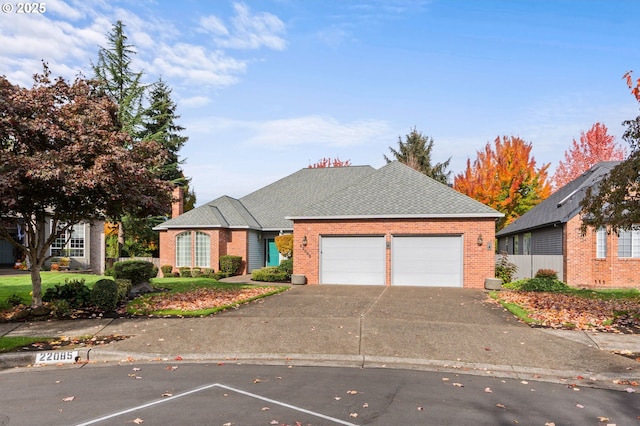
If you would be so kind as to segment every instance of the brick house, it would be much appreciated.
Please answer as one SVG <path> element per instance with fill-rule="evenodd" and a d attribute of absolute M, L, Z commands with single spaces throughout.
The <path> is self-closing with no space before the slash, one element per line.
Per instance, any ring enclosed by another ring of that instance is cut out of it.
<path fill-rule="evenodd" d="M 485 278 L 494 277 L 494 249 L 495 219 L 502 217 L 500 213 L 398 162 L 392 162 L 377 170 L 369 166 L 310 169 L 303 169 L 239 199 L 224 196 L 177 216 L 155 228 L 160 234 L 160 263 L 177 266 L 218 268 L 217 259 L 225 253 L 243 257 L 242 274 L 269 265 L 278 265 L 281 259 L 274 245 L 274 236 L 294 232 L 294 274 L 304 275 L 309 284 L 349 284 L 447 286 L 483 288 Z"/>
<path fill-rule="evenodd" d="M 555 192 L 541 203 L 496 234 L 498 242 L 498 251 L 507 253 L 514 263 L 519 264 L 518 278 L 533 276 L 538 269 L 547 268 L 556 270 L 561 280 L 574 287 L 597 288 L 609 288 L 640 287 L 640 230 L 632 230 L 613 233 L 604 228 L 596 230 L 591 229 L 583 236 L 580 229 L 582 221 L 580 203 L 584 197 L 586 189 L 598 184 L 619 162 L 612 161 L 598 163 L 580 176 Z"/>

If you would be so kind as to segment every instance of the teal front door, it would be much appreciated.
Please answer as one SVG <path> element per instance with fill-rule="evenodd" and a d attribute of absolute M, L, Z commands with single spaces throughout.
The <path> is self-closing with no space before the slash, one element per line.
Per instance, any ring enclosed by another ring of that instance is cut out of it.
<path fill-rule="evenodd" d="M 279 261 L 279 253 L 276 246 L 275 241 L 274 239 L 267 239 L 267 266 L 278 266 L 280 262 Z"/>

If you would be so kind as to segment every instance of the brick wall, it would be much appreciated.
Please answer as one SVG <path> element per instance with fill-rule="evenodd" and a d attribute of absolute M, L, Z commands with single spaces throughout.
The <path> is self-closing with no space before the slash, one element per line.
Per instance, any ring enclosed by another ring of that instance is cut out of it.
<path fill-rule="evenodd" d="M 341 221 L 333 220 L 316 221 L 298 220 L 294 222 L 294 273 L 306 275 L 308 284 L 319 284 L 319 243 L 321 235 L 385 235 L 386 241 L 390 243 L 392 235 L 425 235 L 429 234 L 436 235 L 450 234 L 463 235 L 463 277 L 464 287 L 471 288 L 483 288 L 485 278 L 494 277 L 495 259 L 494 241 L 495 237 L 495 222 L 492 217 L 485 219 L 403 219 L 345 220 Z M 386 268 L 386 286 L 391 284 L 391 252 L 387 249 Z M 484 242 L 482 246 L 477 245 L 478 235 L 482 235 Z M 307 239 L 307 246 L 303 247 L 302 240 L 305 235 Z"/>
<path fill-rule="evenodd" d="M 198 229 L 197 231 L 210 235 L 210 266 L 217 271 L 219 270 L 219 257 L 228 254 L 241 256 L 243 260 L 240 273 L 242 274 L 246 273 L 248 249 L 248 239 L 246 230 L 212 229 Z M 160 265 L 171 265 L 176 266 L 176 236 L 184 232 L 192 232 L 192 253 L 191 258 L 195 260 L 195 234 L 196 230 L 186 229 L 182 229 L 176 230 L 173 229 L 160 232 Z"/>
<path fill-rule="evenodd" d="M 607 235 L 607 253 L 605 259 L 596 259 L 596 235 L 591 228 L 583 237 L 580 231 L 581 218 L 578 214 L 565 225 L 564 241 L 565 275 L 567 284 L 575 287 L 596 288 L 619 288 L 640 287 L 640 258 L 618 258 L 618 238 L 615 232 Z"/>

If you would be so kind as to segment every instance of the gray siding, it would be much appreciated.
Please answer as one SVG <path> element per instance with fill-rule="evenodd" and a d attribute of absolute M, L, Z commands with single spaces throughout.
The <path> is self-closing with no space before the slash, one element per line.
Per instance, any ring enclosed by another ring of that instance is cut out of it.
<path fill-rule="evenodd" d="M 256 231 L 249 231 L 248 236 L 248 250 L 247 269 L 250 273 L 252 270 L 259 269 L 263 267 L 265 263 L 264 258 L 264 240 L 261 238 L 259 238 L 260 233 Z"/>
<path fill-rule="evenodd" d="M 555 227 L 548 227 L 533 231 L 531 236 L 532 254 L 535 255 L 563 255 L 563 226 L 559 225 Z"/>

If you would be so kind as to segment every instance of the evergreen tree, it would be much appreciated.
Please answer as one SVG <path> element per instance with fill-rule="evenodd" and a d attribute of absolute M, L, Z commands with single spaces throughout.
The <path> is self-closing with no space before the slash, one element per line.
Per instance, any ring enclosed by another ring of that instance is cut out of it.
<path fill-rule="evenodd" d="M 405 135 L 405 141 L 403 142 L 401 137 L 398 138 L 398 151 L 391 147 L 388 147 L 396 160 L 438 181 L 444 184 L 448 183 L 452 171 L 447 171 L 451 158 L 442 163 L 432 164 L 431 155 L 434 143 L 433 138 L 429 138 L 425 136 L 414 127 L 409 134 Z M 384 159 L 389 163 L 394 160 L 384 155 Z"/>
<path fill-rule="evenodd" d="M 141 82 L 142 72 L 135 72 L 131 70 L 132 56 L 136 54 L 132 45 L 127 44 L 127 37 L 124 32 L 125 25 L 119 20 L 108 34 L 108 47 L 100 47 L 97 64 L 91 64 L 96 77 L 101 83 L 101 87 L 106 93 L 118 106 L 118 117 L 123 129 L 133 137 L 139 124 L 142 110 L 142 102 L 145 89 Z"/>

